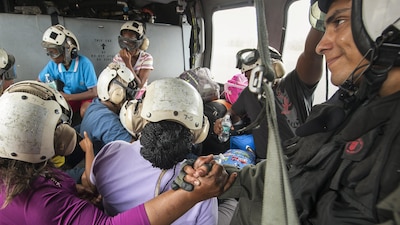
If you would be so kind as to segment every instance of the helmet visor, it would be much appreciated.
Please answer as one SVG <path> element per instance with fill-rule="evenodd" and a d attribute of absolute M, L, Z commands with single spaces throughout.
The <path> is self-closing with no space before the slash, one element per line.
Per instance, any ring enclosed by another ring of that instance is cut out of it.
<path fill-rule="evenodd" d="M 58 51 L 60 50 L 56 48 L 48 48 L 46 49 L 47 53 L 47 54 L 50 58 L 54 59 L 59 57 L 60 55 L 61 57 L 62 52 Z"/>
<path fill-rule="evenodd" d="M 127 49 L 128 51 L 132 51 L 139 48 L 142 43 L 142 40 L 138 40 L 133 38 L 129 38 L 120 36 L 118 36 L 118 42 L 121 49 Z"/>
<path fill-rule="evenodd" d="M 245 49 L 238 52 L 237 57 L 237 63 L 236 67 L 240 69 L 245 65 L 249 66 L 255 64 L 259 58 L 259 54 L 257 50 L 255 49 Z"/>

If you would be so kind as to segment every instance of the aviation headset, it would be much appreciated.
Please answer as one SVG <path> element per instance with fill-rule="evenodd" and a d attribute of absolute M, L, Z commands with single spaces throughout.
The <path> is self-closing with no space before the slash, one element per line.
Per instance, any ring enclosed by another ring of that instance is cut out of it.
<path fill-rule="evenodd" d="M 240 69 L 242 73 L 253 69 L 256 67 L 261 65 L 261 60 L 260 55 L 257 49 L 244 49 L 239 51 L 236 55 L 236 68 Z M 270 46 L 269 47 L 270 56 L 272 63 L 272 64 L 276 77 L 280 78 L 281 77 L 285 74 L 285 68 L 283 63 L 281 54 L 274 48 Z"/>
<path fill-rule="evenodd" d="M 3 90 L 3 81 L 6 80 L 11 80 L 15 78 L 15 73 L 13 69 L 14 63 L 15 63 L 15 59 L 13 55 L 7 53 L 4 49 L 0 48 L 0 95 L 2 94 Z"/>
<path fill-rule="evenodd" d="M 68 30 L 63 26 L 59 24 L 50 27 L 44 32 L 42 40 L 42 46 L 45 48 L 56 48 L 60 53 L 60 54 L 64 53 L 65 57 L 65 61 L 68 63 L 73 59 L 77 58 L 78 56 L 79 47 L 79 43 L 76 37 L 72 32 Z"/>
<path fill-rule="evenodd" d="M 15 59 L 13 55 L 7 53 L 4 49 L 0 48 L 0 75 L 1 75 L 6 71 L 10 69 L 11 69 L 15 62 Z"/>
<path fill-rule="evenodd" d="M 130 84 L 134 83 L 134 75 L 132 73 L 129 69 L 122 65 L 115 63 L 110 63 L 102 72 L 99 76 L 97 86 L 98 97 L 103 101 L 109 101 L 114 104 L 118 105 L 122 103 L 127 99 L 127 94 L 130 98 L 134 98 L 136 91 L 135 89 L 132 89 Z M 136 86 L 135 84 L 132 85 Z"/>
<path fill-rule="evenodd" d="M 379 1 L 365 0 L 352 0 L 351 27 L 354 41 L 359 51 L 369 63 L 361 74 L 351 73 L 348 78 L 341 86 L 340 90 L 344 91 L 341 96 L 348 97 L 352 99 L 362 99 L 370 98 L 376 95 L 384 82 L 387 78 L 388 72 L 395 66 L 400 66 L 400 17 L 399 15 L 400 5 L 397 0 L 383 0 Z M 333 0 L 318 0 L 318 6 L 321 11 L 326 14 Z M 354 77 L 361 75 L 366 82 L 357 87 L 354 83 Z M 353 69 L 356 71 L 361 68 L 358 67 Z M 356 98 L 353 97 L 356 92 L 357 94 Z M 362 92 L 356 90 L 362 89 Z M 383 10 L 375 10 L 377 9 L 385 9 Z"/>
<path fill-rule="evenodd" d="M 46 161 L 55 155 L 68 155 L 72 153 L 75 147 L 77 140 L 77 135 L 74 129 L 70 125 L 72 117 L 72 110 L 62 95 L 45 84 L 37 81 L 21 81 L 10 86 L 0 98 L 0 102 L 4 112 L 0 114 L 0 157 L 12 159 L 32 163 L 38 163 Z"/>
<path fill-rule="evenodd" d="M 179 78 L 163 78 L 152 82 L 147 88 L 146 95 L 143 100 L 140 116 L 144 119 L 150 122 L 158 122 L 164 120 L 174 121 L 181 124 L 190 130 L 193 135 L 193 144 L 201 143 L 207 137 L 209 128 L 209 122 L 203 111 L 203 101 L 198 91 L 189 83 Z"/>
<path fill-rule="evenodd" d="M 128 21 L 121 26 L 120 31 L 120 36 L 118 37 L 118 41 L 121 49 L 122 49 L 126 48 L 128 51 L 132 51 L 134 49 L 139 49 L 144 51 L 148 49 L 149 44 L 149 40 L 145 35 L 145 27 L 143 23 L 136 21 Z M 136 40 L 129 40 L 121 36 L 123 30 L 127 30 L 135 32 L 138 36 Z M 128 43 L 130 42 L 131 44 Z"/>
<path fill-rule="evenodd" d="M 397 0 L 382 0 L 378 1 L 352 0 L 352 32 L 355 43 L 361 54 L 367 55 L 367 59 L 372 59 L 375 65 L 386 65 L 391 62 L 395 66 L 400 66 L 400 39 L 400 22 L 399 9 L 400 5 Z M 323 13 L 327 13 L 327 12 L 333 0 L 318 0 L 318 6 Z M 386 9 L 384 10 L 375 10 L 377 9 Z"/>
<path fill-rule="evenodd" d="M 70 37 L 66 37 L 66 54 L 72 59 L 74 59 L 78 57 L 78 49 L 76 43 L 76 41 L 74 39 Z"/>

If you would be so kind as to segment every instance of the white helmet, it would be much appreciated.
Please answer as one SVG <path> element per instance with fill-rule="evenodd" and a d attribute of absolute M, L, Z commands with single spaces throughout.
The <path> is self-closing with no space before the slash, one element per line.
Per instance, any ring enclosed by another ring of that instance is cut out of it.
<path fill-rule="evenodd" d="M 65 62 L 68 63 L 73 59 L 75 59 L 78 55 L 78 50 L 80 50 L 79 43 L 75 35 L 71 31 L 67 30 L 64 26 L 58 24 L 48 28 L 44 33 L 42 39 L 42 48 L 54 48 L 58 50 L 60 54 L 65 53 Z"/>
<path fill-rule="evenodd" d="M 129 30 L 134 32 L 138 34 L 138 40 L 142 39 L 145 33 L 145 31 L 143 23 L 136 21 L 128 21 L 123 24 L 120 29 L 120 34 L 122 34 L 122 31 L 125 30 Z"/>
<path fill-rule="evenodd" d="M 126 92 L 127 88 L 131 82 L 134 82 L 134 76 L 132 72 L 125 66 L 121 64 L 114 63 L 110 63 L 101 73 L 98 78 L 97 89 L 98 97 L 103 101 L 109 101 L 115 104 L 123 103 L 126 99 Z"/>
<path fill-rule="evenodd" d="M 145 51 L 149 46 L 149 40 L 145 35 L 145 28 L 143 24 L 143 23 L 136 21 L 128 21 L 121 26 L 120 31 L 120 35 L 118 38 L 118 42 L 120 46 L 121 49 L 126 49 L 129 51 L 131 51 L 135 49 L 139 49 Z M 122 32 L 123 30 L 127 30 L 135 32 L 137 35 L 137 39 L 127 38 L 122 36 Z"/>
<path fill-rule="evenodd" d="M 16 75 L 13 67 L 15 62 L 15 59 L 13 55 L 7 53 L 4 49 L 0 48 L 0 96 L 3 92 L 3 84 L 4 80 L 11 80 L 16 78 Z"/>
<path fill-rule="evenodd" d="M 39 163 L 47 160 L 56 155 L 66 155 L 71 154 L 76 144 L 76 134 L 74 129 L 69 126 L 72 116 L 72 111 L 62 95 L 45 84 L 37 81 L 21 81 L 10 86 L 0 98 L 0 106 L 2 109 L 0 116 L 0 157 L 32 163 Z"/>
<path fill-rule="evenodd" d="M 42 40 L 44 42 L 43 45 L 46 45 L 46 48 L 58 46 L 64 46 L 64 45 L 66 41 L 67 37 L 70 37 L 75 43 L 77 50 L 79 50 L 79 43 L 76 37 L 72 32 L 68 30 L 63 26 L 59 24 L 50 27 L 45 31 L 43 35 Z"/>
<path fill-rule="evenodd" d="M 165 78 L 163 79 L 153 81 L 147 88 L 145 96 L 143 100 L 143 106 L 141 112 L 141 116 L 145 119 L 151 122 L 156 122 L 164 120 L 174 121 L 181 124 L 195 133 L 201 129 L 200 133 L 208 133 L 208 126 L 209 128 L 208 120 L 203 113 L 203 102 L 201 97 L 197 90 L 189 83 L 179 78 Z M 204 138 L 203 135 L 197 134 L 196 137 Z M 195 140 L 195 143 L 199 143 L 205 139 L 201 140 Z"/>
<path fill-rule="evenodd" d="M 10 70 L 14 66 L 15 62 L 15 60 L 14 56 L 6 52 L 4 49 L 0 48 L 0 77 L 5 73 Z M 10 75 L 2 78 L 6 78 L 4 79 L 11 78 L 9 79 L 15 78 L 15 74 L 12 74 L 14 75 Z"/>
<path fill-rule="evenodd" d="M 4 49 L 0 48 L 0 69 L 2 69 L 6 68 L 6 67 L 8 64 L 8 54 Z"/>
<path fill-rule="evenodd" d="M 400 65 L 400 44 L 400 17 L 399 15 L 400 5 L 398 0 L 352 0 L 352 25 L 351 27 L 354 40 L 357 47 L 362 55 L 368 54 L 367 59 L 373 59 L 375 65 L 387 65 L 393 62 L 396 67 Z M 334 0 L 318 0 L 318 6 L 323 13 L 327 13 L 328 9 Z M 375 54 L 372 57 L 371 54 Z"/>

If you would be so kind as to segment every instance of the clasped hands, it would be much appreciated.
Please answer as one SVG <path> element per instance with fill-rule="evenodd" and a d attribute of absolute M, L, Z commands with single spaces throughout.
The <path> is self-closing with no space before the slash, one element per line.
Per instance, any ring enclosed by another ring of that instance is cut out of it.
<path fill-rule="evenodd" d="M 177 178 L 173 181 L 172 188 L 175 190 L 181 188 L 187 191 L 192 191 L 197 189 L 201 189 L 208 192 L 208 193 L 213 192 L 212 196 L 218 196 L 230 188 L 233 183 L 236 179 L 237 173 L 233 173 L 229 175 L 222 165 L 218 163 L 214 160 L 213 155 L 206 156 L 201 156 L 196 160 L 187 160 L 182 164 L 181 171 Z"/>

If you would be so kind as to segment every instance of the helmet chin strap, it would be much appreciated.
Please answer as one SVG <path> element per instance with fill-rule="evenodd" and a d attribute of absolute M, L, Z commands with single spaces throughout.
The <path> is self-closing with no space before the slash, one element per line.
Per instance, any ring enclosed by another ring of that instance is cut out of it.
<path fill-rule="evenodd" d="M 355 69 L 354 69 L 343 83 L 339 86 L 339 90 L 340 94 L 339 98 L 345 102 L 349 102 L 347 103 L 353 102 L 355 95 L 356 92 L 358 91 L 359 87 L 358 83 L 360 83 L 360 80 L 368 69 L 370 67 L 371 63 L 366 64 L 362 64 L 362 63 L 366 58 L 366 57 L 372 50 L 371 48 L 362 58 L 359 62 Z M 358 73 L 355 72 L 362 70 L 362 71 Z"/>
<path fill-rule="evenodd" d="M 356 100 L 359 102 L 363 102 L 369 99 L 373 98 L 378 94 L 380 89 L 382 85 L 386 79 L 389 71 L 394 65 L 394 61 L 390 64 L 385 66 L 379 65 L 380 66 L 375 65 L 374 61 L 371 59 L 369 64 L 358 66 L 356 68 L 350 75 L 348 79 L 338 88 L 340 88 L 339 92 L 341 92 L 340 99 L 348 106 L 351 107 L 351 104 L 346 104 L 347 103 L 352 103 Z M 354 73 L 361 68 L 364 68 L 362 72 L 357 75 Z M 374 56 L 375 52 L 371 49 L 366 55 L 372 50 L 371 57 L 372 59 Z M 363 78 L 359 83 L 358 81 L 362 78 Z M 365 56 L 362 58 L 365 59 Z"/>
<path fill-rule="evenodd" d="M 356 69 L 351 73 L 348 80 L 346 80 L 345 84 L 351 82 L 348 88 L 353 85 L 355 87 L 355 91 L 357 98 L 360 102 L 364 102 L 366 100 L 374 98 L 378 93 L 387 77 L 388 73 L 393 66 L 395 66 L 398 61 L 398 54 L 399 44 L 396 44 L 396 40 L 400 37 L 400 32 L 394 25 L 390 25 L 382 32 L 381 36 L 377 37 L 373 46 L 367 50 Z M 355 82 L 354 76 L 355 72 L 361 68 L 365 68 L 358 75 Z M 367 59 L 369 63 L 365 65 L 361 65 L 362 61 Z M 363 78 L 356 87 L 354 83 L 362 77 Z M 400 19 L 400 17 L 394 22 L 397 23 Z M 346 88 L 346 85 L 341 85 L 341 87 Z"/>

